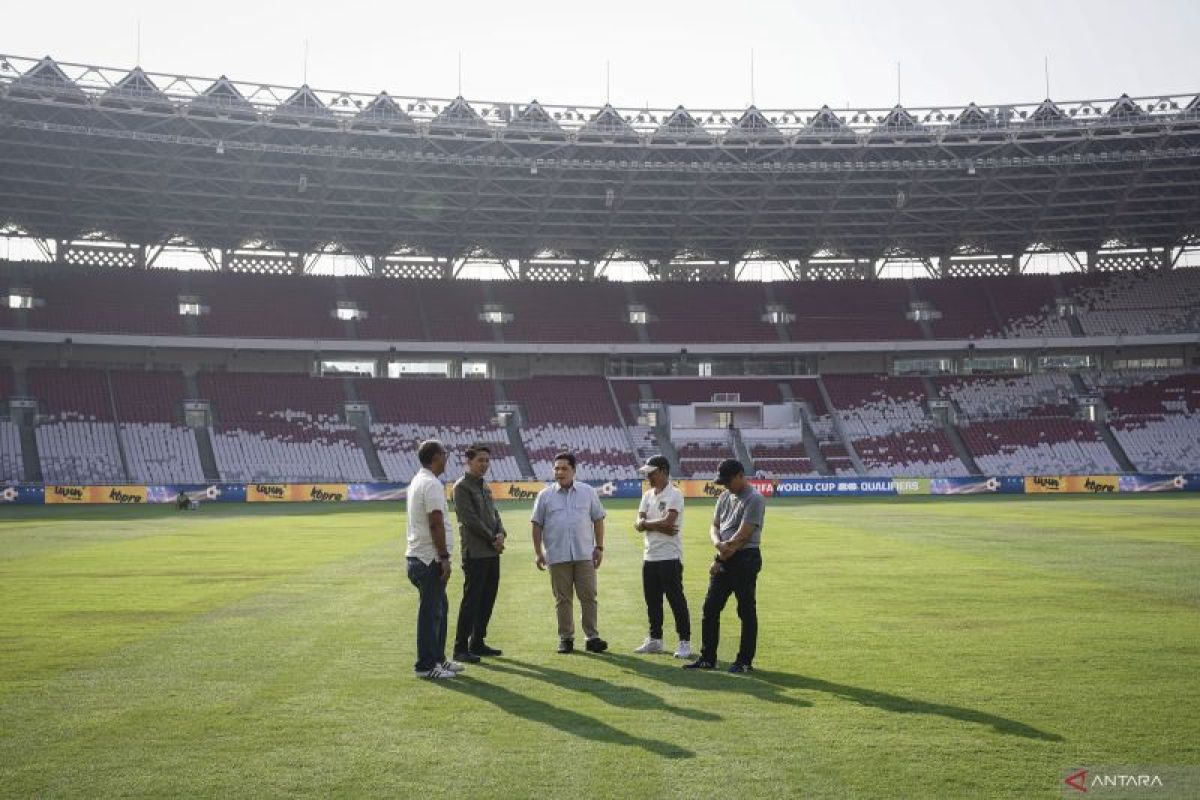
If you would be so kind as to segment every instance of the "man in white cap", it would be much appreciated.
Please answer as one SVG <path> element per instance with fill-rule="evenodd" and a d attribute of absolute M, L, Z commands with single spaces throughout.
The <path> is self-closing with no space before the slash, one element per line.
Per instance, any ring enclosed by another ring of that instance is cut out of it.
<path fill-rule="evenodd" d="M 670 482 L 670 462 L 661 454 L 649 458 L 638 472 L 649 481 L 651 487 L 642 497 L 635 528 L 646 535 L 642 579 L 649 623 L 648 637 L 634 652 L 644 654 L 664 652 L 663 631 L 664 616 L 663 600 L 664 594 L 672 610 L 679 641 L 674 657 L 692 659 L 690 617 L 682 582 L 683 569 L 681 532 L 683 523 L 684 499 L 682 492 Z"/>

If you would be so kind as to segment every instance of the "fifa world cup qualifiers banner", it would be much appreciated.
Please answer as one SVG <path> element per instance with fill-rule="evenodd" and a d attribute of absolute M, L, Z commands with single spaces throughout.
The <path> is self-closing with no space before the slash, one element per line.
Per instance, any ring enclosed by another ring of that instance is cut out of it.
<path fill-rule="evenodd" d="M 145 486 L 79 485 L 50 485 L 45 487 L 45 503 L 50 504 L 143 504 L 147 502 L 147 490 Z"/>
<path fill-rule="evenodd" d="M 348 484 L 279 484 L 256 483 L 247 485 L 246 502 L 344 502 L 349 498 Z"/>

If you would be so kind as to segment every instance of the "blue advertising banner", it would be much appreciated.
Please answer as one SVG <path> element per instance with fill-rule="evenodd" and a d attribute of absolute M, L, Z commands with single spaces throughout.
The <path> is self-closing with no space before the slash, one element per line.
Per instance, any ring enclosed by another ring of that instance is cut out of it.
<path fill-rule="evenodd" d="M 893 496 L 899 494 L 929 494 L 929 479 L 905 478 L 864 478 L 844 477 L 835 477 L 781 479 L 774 481 L 774 496 L 779 497 L 877 496 Z"/>
<path fill-rule="evenodd" d="M 986 494 L 990 493 L 1005 494 L 1021 494 L 1025 492 L 1025 476 L 972 476 L 967 477 L 935 478 L 931 480 L 931 493 L 937 495 Z"/>
<path fill-rule="evenodd" d="M 246 484 L 159 484 L 146 486 L 146 502 L 151 504 L 160 503 L 175 503 L 181 490 L 190 499 L 203 503 L 207 502 L 240 503 L 246 501 Z"/>
<path fill-rule="evenodd" d="M 7 486 L 0 490 L 0 505 L 10 504 L 15 505 L 19 504 L 40 505 L 45 503 L 45 489 L 43 485 L 26 484 L 17 486 Z"/>
<path fill-rule="evenodd" d="M 640 499 L 642 495 L 642 481 L 638 479 L 625 479 L 605 482 L 599 481 L 588 481 L 588 483 L 597 489 L 600 496 L 604 498 L 633 498 Z"/>
<path fill-rule="evenodd" d="M 1200 491 L 1200 474 L 1152 475 L 1141 474 L 1120 476 L 1119 481 L 1120 492 Z"/>
<path fill-rule="evenodd" d="M 349 502 L 390 501 L 402 501 L 406 499 L 406 485 L 401 483 L 390 483 L 377 482 L 373 483 L 352 483 L 347 486 Z"/>

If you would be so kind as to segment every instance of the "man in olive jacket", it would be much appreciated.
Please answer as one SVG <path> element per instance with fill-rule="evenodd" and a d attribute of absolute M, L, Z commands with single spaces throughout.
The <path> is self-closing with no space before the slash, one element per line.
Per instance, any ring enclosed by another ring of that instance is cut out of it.
<path fill-rule="evenodd" d="M 504 550 L 507 535 L 485 479 L 490 463 L 490 450 L 486 446 L 478 445 L 465 450 L 467 472 L 454 484 L 453 495 L 462 546 L 464 585 L 458 619 L 454 649 L 454 660 L 475 664 L 483 656 L 501 656 L 503 651 L 487 646 L 485 639 L 497 594 L 500 575 L 500 555 Z"/>

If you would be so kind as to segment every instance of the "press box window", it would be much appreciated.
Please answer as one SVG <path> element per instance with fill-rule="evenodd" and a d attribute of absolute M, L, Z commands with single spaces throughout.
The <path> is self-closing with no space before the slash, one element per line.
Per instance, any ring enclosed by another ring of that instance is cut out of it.
<path fill-rule="evenodd" d="M 339 301 L 333 315 L 338 319 L 344 321 L 352 321 L 366 319 L 367 313 L 358 307 L 356 303 L 352 301 Z"/>
<path fill-rule="evenodd" d="M 513 321 L 513 315 L 505 311 L 503 306 L 496 304 L 485 304 L 479 316 L 480 321 L 490 324 L 503 324 Z"/>
<path fill-rule="evenodd" d="M 34 300 L 32 294 L 29 290 L 21 289 L 12 289 L 9 294 L 7 304 L 10 309 L 32 309 L 34 306 Z"/>
<path fill-rule="evenodd" d="M 207 307 L 203 306 L 199 297 L 193 296 L 179 296 L 178 301 L 178 313 L 182 316 L 199 316 L 204 314 L 208 311 Z"/>
<path fill-rule="evenodd" d="M 401 362 L 397 361 L 388 363 L 387 372 L 389 378 L 418 377 L 449 377 L 451 366 L 450 361 L 421 361 Z"/>
<path fill-rule="evenodd" d="M 487 361 L 463 361 L 461 365 L 461 374 L 462 378 L 487 378 L 489 374 L 489 366 Z"/>

